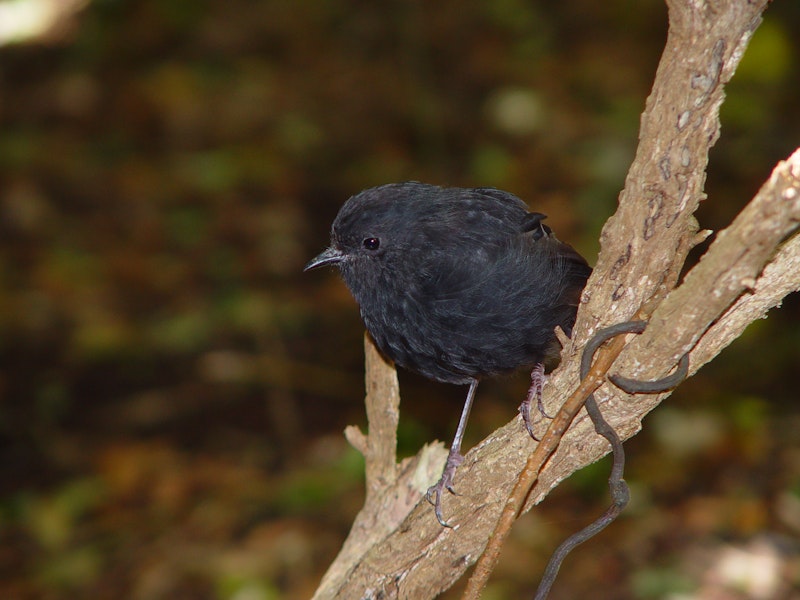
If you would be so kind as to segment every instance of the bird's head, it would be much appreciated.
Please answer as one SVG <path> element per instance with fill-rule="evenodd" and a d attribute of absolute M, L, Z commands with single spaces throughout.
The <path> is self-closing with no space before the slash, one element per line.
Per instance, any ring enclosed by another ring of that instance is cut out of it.
<path fill-rule="evenodd" d="M 345 275 L 350 269 L 369 270 L 378 268 L 410 244 L 415 230 L 412 217 L 414 192 L 433 187 L 407 182 L 400 184 L 390 184 L 368 189 L 350 198 L 342 207 L 332 225 L 330 246 L 314 258 L 305 266 L 304 271 L 327 265 L 338 266 Z"/>

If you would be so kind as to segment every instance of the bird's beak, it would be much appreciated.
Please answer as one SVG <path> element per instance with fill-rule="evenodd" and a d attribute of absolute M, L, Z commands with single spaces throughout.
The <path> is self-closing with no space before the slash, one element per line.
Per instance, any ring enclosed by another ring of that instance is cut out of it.
<path fill-rule="evenodd" d="M 309 262 L 303 269 L 304 272 L 321 266 L 337 264 L 343 260 L 344 254 L 338 249 L 334 247 L 329 247 Z"/>

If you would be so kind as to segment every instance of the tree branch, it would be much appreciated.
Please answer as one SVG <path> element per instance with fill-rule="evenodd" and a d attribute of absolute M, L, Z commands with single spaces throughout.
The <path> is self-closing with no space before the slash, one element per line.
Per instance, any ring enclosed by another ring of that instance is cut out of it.
<path fill-rule="evenodd" d="M 704 258 L 673 291 L 686 256 L 698 239 L 693 213 L 702 199 L 708 151 L 718 137 L 718 114 L 724 86 L 731 77 L 768 2 L 669 0 L 670 33 L 641 122 L 640 144 L 619 200 L 619 208 L 603 227 L 600 257 L 586 290 L 573 337 L 562 353 L 562 364 L 546 385 L 544 401 L 551 413 L 576 389 L 580 348 L 599 328 L 630 319 L 636 312 L 653 315 L 645 332 L 628 343 L 611 370 L 638 379 L 655 379 L 669 372 L 683 353 L 690 351 L 692 373 L 714 357 L 750 324 L 800 285 L 800 237 L 790 237 L 800 223 L 798 181 L 800 154 L 781 164 L 753 201 L 715 241 Z M 341 552 L 320 585 L 314 598 L 432 598 L 451 586 L 481 554 L 523 466 L 536 445 L 516 418 L 471 450 L 457 472 L 454 485 L 460 494 L 445 497 L 447 515 L 454 528 L 441 528 L 422 494 L 439 477 L 445 454 L 441 445 L 425 446 L 418 455 L 395 466 L 397 394 L 393 370 L 379 360 L 367 342 L 368 436 L 348 427 L 348 440 L 366 455 L 368 497 Z M 580 412 L 538 478 L 523 510 L 540 501 L 559 481 L 608 452 L 608 444 L 596 434 L 584 412 Z M 642 417 L 668 395 L 636 396 L 635 401 L 613 386 L 603 385 L 595 394 L 606 418 L 624 440 L 639 430 Z"/>

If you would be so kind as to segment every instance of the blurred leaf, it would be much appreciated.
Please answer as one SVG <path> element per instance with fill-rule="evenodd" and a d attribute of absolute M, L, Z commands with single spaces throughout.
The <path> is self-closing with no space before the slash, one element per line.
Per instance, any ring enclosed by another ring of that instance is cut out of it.
<path fill-rule="evenodd" d="M 101 482 L 93 478 L 70 481 L 50 497 L 41 496 L 26 503 L 24 517 L 26 525 L 36 540 L 46 548 L 52 550 L 60 549 L 66 546 L 74 534 L 79 519 L 105 499 L 105 489 Z"/>
<path fill-rule="evenodd" d="M 99 548 L 89 547 L 83 547 L 48 556 L 39 566 L 37 577 L 45 587 L 64 588 L 73 588 L 90 584 L 102 570 L 103 562 Z"/>
<path fill-rule="evenodd" d="M 19 169 L 30 165 L 41 147 L 42 142 L 38 135 L 28 130 L 21 129 L 16 131 L 12 130 L 5 131 L 3 136 L 0 136 L 0 167 L 11 169 Z"/>
<path fill-rule="evenodd" d="M 77 355 L 87 360 L 98 360 L 110 355 L 114 355 L 130 346 L 136 339 L 128 324 L 120 320 L 117 315 L 109 314 L 105 311 L 97 310 L 86 317 L 77 329 L 73 337 L 72 351 Z"/>
<path fill-rule="evenodd" d="M 748 83 L 764 85 L 775 84 L 780 80 L 794 74 L 792 70 L 792 45 L 783 23 L 767 14 L 759 27 L 755 32 L 739 65 L 732 81 L 736 87 Z"/>
<path fill-rule="evenodd" d="M 481 145 L 476 149 L 471 161 L 471 171 L 476 180 L 484 182 L 484 185 L 502 188 L 505 186 L 511 174 L 512 168 L 512 160 L 507 150 L 499 145 Z"/>
<path fill-rule="evenodd" d="M 169 228 L 168 233 L 170 239 L 187 248 L 191 248 L 197 245 L 206 238 L 209 222 L 209 218 L 206 209 L 200 206 L 182 206 L 171 209 L 166 216 L 166 223 Z"/>
<path fill-rule="evenodd" d="M 774 112 L 776 108 L 770 100 L 769 89 L 774 88 L 778 82 L 787 78 L 793 71 L 792 63 L 793 59 L 791 45 L 783 24 L 767 16 L 754 35 L 726 92 L 727 98 L 721 109 L 721 120 L 738 128 L 753 130 L 766 127 L 775 116 Z"/>
<path fill-rule="evenodd" d="M 216 585 L 219 598 L 226 600 L 278 600 L 282 597 L 278 589 L 273 585 L 260 579 L 232 576 L 220 578 Z"/>
<path fill-rule="evenodd" d="M 745 435 L 750 434 L 755 430 L 763 428 L 767 423 L 770 408 L 768 402 L 761 398 L 755 397 L 740 397 L 731 400 L 729 416 L 737 428 Z"/>
<path fill-rule="evenodd" d="M 634 573 L 632 579 L 632 587 L 636 598 L 644 599 L 651 598 L 681 597 L 684 593 L 688 597 L 697 588 L 697 584 L 684 575 L 678 568 L 644 568 Z"/>
<path fill-rule="evenodd" d="M 220 308 L 226 322 L 236 329 L 243 332 L 258 332 L 263 335 L 274 331 L 276 324 L 276 310 L 273 297 L 266 293 L 242 288 L 228 294 L 220 303 Z"/>
<path fill-rule="evenodd" d="M 288 150 L 290 154 L 300 157 L 313 150 L 323 140 L 323 132 L 311 119 L 304 115 L 297 113 L 290 113 L 282 116 L 278 124 L 277 133 L 278 138 L 283 146 Z"/>
<path fill-rule="evenodd" d="M 209 314 L 204 306 L 189 307 L 180 312 L 161 316 L 150 321 L 146 330 L 148 341 L 156 351 L 171 352 L 187 352 L 198 349 L 210 338 L 213 327 Z"/>
<path fill-rule="evenodd" d="M 567 481 L 569 486 L 575 490 L 586 499 L 595 499 L 605 491 L 608 487 L 607 483 L 611 465 L 611 457 L 607 455 L 596 462 L 589 465 L 571 475 Z"/>
<path fill-rule="evenodd" d="M 240 282 L 242 271 L 241 262 L 241 258 L 234 249 L 222 245 L 215 247 L 214 251 L 210 254 L 206 263 L 206 270 L 211 280 L 216 282 L 220 286 L 222 297 L 237 293 L 237 292 L 227 286 L 235 285 Z"/>
<path fill-rule="evenodd" d="M 176 172 L 189 187 L 204 193 L 220 193 L 231 189 L 239 179 L 239 168 L 234 155 L 230 151 L 218 149 L 220 150 L 204 151 L 187 154 L 178 158 L 176 166 Z"/>
<path fill-rule="evenodd" d="M 291 514 L 300 514 L 330 503 L 345 490 L 352 488 L 354 484 L 362 482 L 364 465 L 362 455 L 348 445 L 343 452 L 337 456 L 329 458 L 327 467 L 321 464 L 321 468 L 299 472 L 286 479 L 276 498 L 277 506 Z"/>
<path fill-rule="evenodd" d="M 69 393 L 62 380 L 57 379 L 41 380 L 38 385 L 36 402 L 38 414 L 45 420 L 54 420 L 68 412 L 69 406 Z"/>

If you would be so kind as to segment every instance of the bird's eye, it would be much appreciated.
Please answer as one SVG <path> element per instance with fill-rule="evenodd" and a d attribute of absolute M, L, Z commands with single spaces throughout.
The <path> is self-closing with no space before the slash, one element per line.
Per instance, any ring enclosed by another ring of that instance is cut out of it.
<path fill-rule="evenodd" d="M 375 250 L 379 248 L 380 244 L 380 240 L 374 237 L 370 237 L 363 240 L 363 247 L 369 250 Z"/>

